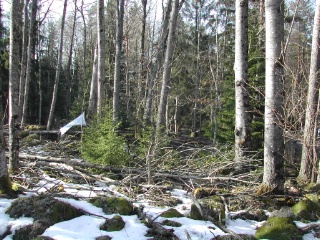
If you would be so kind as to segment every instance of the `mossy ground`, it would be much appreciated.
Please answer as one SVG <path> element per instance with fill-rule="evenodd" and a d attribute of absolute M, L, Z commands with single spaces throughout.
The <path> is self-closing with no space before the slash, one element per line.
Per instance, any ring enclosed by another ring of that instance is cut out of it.
<path fill-rule="evenodd" d="M 297 228 L 294 224 L 292 219 L 290 218 L 276 217 L 270 217 L 265 224 L 256 231 L 255 237 L 259 239 L 273 239 L 282 240 L 293 239 L 297 239 L 301 237 L 299 232 Z"/>
<path fill-rule="evenodd" d="M 105 213 L 108 214 L 117 213 L 123 215 L 132 215 L 134 214 L 134 210 L 133 206 L 129 201 L 124 198 L 118 197 L 101 197 L 97 198 L 93 198 L 88 201 L 94 205 L 94 206 L 102 208 Z"/>
<path fill-rule="evenodd" d="M 170 218 L 175 218 L 184 217 L 184 215 L 182 214 L 177 210 L 173 208 L 171 208 L 167 210 L 160 214 L 161 217 Z"/>

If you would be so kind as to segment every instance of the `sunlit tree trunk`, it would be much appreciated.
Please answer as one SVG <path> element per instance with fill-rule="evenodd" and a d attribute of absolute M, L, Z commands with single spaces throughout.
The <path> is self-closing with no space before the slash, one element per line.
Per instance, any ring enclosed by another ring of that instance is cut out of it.
<path fill-rule="evenodd" d="M 31 74 L 32 64 L 31 60 L 32 60 L 34 54 L 35 44 L 35 39 L 37 35 L 35 26 L 36 24 L 37 8 L 38 3 L 37 0 L 33 0 L 31 6 L 32 6 L 30 19 L 29 32 L 28 42 L 27 57 L 27 65 L 25 82 L 24 91 L 24 97 L 23 106 L 19 106 L 23 108 L 22 112 L 22 116 L 21 125 L 24 125 L 26 122 L 28 103 L 29 93 L 29 87 L 31 79 Z M 21 80 L 21 75 L 20 78 Z"/>
<path fill-rule="evenodd" d="M 98 57 L 97 78 L 98 87 L 97 102 L 97 113 L 100 114 L 105 104 L 106 98 L 106 89 L 105 68 L 105 60 L 106 56 L 105 51 L 105 38 L 104 7 L 104 0 L 98 0 L 97 9 L 98 15 L 97 13 L 97 18 L 98 40 Z"/>
<path fill-rule="evenodd" d="M 161 130 L 161 128 L 165 127 L 165 115 L 168 96 L 169 91 L 168 90 L 168 86 L 170 78 L 171 72 L 172 63 L 174 48 L 175 34 L 177 23 L 177 19 L 179 11 L 180 4 L 179 0 L 174 0 L 171 14 L 170 18 L 169 31 L 167 43 L 167 47 L 165 55 L 165 59 L 163 69 L 163 73 L 161 90 L 160 99 L 158 107 L 157 119 L 156 126 L 156 130 L 158 134 Z"/>
<path fill-rule="evenodd" d="M 62 60 L 63 40 L 64 33 L 65 21 L 67 5 L 67 0 L 65 0 L 64 3 L 62 19 L 61 23 L 60 34 L 60 40 L 58 57 L 58 61 L 56 69 L 55 78 L 54 87 L 51 105 L 49 116 L 47 124 L 47 130 L 50 130 L 51 128 L 52 123 L 57 99 L 58 87 L 59 83 Z"/>
<path fill-rule="evenodd" d="M 313 31 L 312 40 L 312 45 L 310 67 L 309 79 L 306 111 L 303 141 L 302 153 L 301 164 L 298 179 L 303 182 L 315 181 L 317 179 L 311 179 L 312 169 L 317 169 L 317 163 L 313 161 L 313 148 L 314 140 L 316 137 L 314 128 L 316 124 L 317 116 L 316 111 L 317 105 L 316 101 L 317 101 L 319 95 L 318 91 L 319 85 L 319 79 L 320 57 L 319 53 L 320 41 L 320 31 L 319 33 L 320 25 L 320 0 L 317 0 L 316 5 L 315 11 Z"/>
<path fill-rule="evenodd" d="M 74 0 L 74 9 L 75 7 L 74 13 L 73 24 L 72 28 L 72 32 L 71 36 L 69 53 L 68 60 L 66 68 L 67 75 L 66 80 L 66 84 L 65 89 L 66 87 L 65 96 L 65 108 L 64 106 L 66 116 L 68 117 L 71 105 L 71 101 L 72 83 L 71 68 L 73 55 L 74 43 L 75 32 L 76 28 L 77 14 L 76 7 L 77 9 L 77 0 Z"/>
<path fill-rule="evenodd" d="M 145 109 L 143 118 L 144 122 L 144 125 L 149 125 L 153 120 L 153 115 L 152 110 L 154 94 L 154 87 L 155 81 L 159 72 L 160 68 L 163 64 L 163 52 L 165 51 L 166 45 L 166 41 L 168 34 L 168 30 L 170 15 L 172 7 L 172 0 L 168 0 L 162 25 L 160 38 L 159 39 L 157 48 L 156 53 L 156 58 L 155 60 L 152 64 L 150 76 L 147 89 L 147 94 L 146 98 Z"/>
<path fill-rule="evenodd" d="M 265 91 L 265 105 L 264 152 L 264 167 L 263 182 L 259 192 L 283 193 L 284 189 L 284 145 L 283 132 L 281 122 L 283 115 L 283 63 L 282 46 L 284 38 L 284 0 L 265 0 L 265 7 L 266 29 L 266 68 Z"/>
<path fill-rule="evenodd" d="M 19 117 L 21 118 L 23 113 L 22 112 L 23 110 L 24 98 L 25 90 L 24 92 L 25 86 L 25 81 L 27 65 L 27 55 L 28 35 L 28 22 L 29 24 L 28 15 L 28 8 L 29 0 L 24 0 L 23 15 L 24 20 L 23 27 L 22 47 L 21 58 L 21 64 L 19 88 L 19 102 L 20 110 Z"/>
<path fill-rule="evenodd" d="M 19 146 L 18 135 L 19 131 L 18 127 L 19 105 L 18 107 L 19 97 L 19 70 L 20 72 L 19 63 L 20 63 L 19 59 L 20 55 L 19 53 L 21 37 L 20 28 L 20 22 L 21 16 L 19 7 L 20 1 L 16 0 L 12 0 L 11 4 L 10 23 L 10 36 L 9 59 L 9 171 L 14 172 L 18 170 L 19 166 Z"/>
<path fill-rule="evenodd" d="M 235 77 L 235 161 L 239 164 L 237 164 L 240 168 L 241 163 L 244 159 L 247 153 L 249 145 L 249 125 L 250 121 L 249 117 L 249 107 L 248 84 L 248 0 L 236 0 L 236 18 L 235 41 L 235 61 L 234 65 Z"/>
<path fill-rule="evenodd" d="M 92 75 L 91 79 L 90 92 L 89 100 L 88 113 L 89 116 L 93 116 L 96 112 L 97 108 L 97 91 L 98 87 L 97 80 L 97 74 L 98 68 L 97 70 L 98 64 L 98 45 L 97 43 L 95 49 L 94 54 L 94 58 L 92 70 Z"/>
<path fill-rule="evenodd" d="M 137 128 L 137 132 L 140 132 L 139 131 L 143 116 L 141 116 L 142 114 L 143 99 L 142 96 L 144 95 L 143 90 L 142 84 L 145 79 L 146 79 L 145 58 L 145 44 L 146 26 L 147 8 L 147 4 L 148 0 L 141 0 L 143 12 L 142 23 L 141 37 L 140 46 L 140 55 L 139 68 L 138 85 L 138 89 L 136 103 L 136 116 L 137 122 L 136 126 Z"/>
<path fill-rule="evenodd" d="M 120 87 L 121 75 L 120 77 L 122 51 L 123 33 L 124 11 L 124 0 L 117 0 L 117 20 L 116 41 L 116 46 L 115 61 L 114 78 L 113 99 L 113 119 L 114 123 L 118 123 L 120 119 L 119 120 L 120 110 Z"/>

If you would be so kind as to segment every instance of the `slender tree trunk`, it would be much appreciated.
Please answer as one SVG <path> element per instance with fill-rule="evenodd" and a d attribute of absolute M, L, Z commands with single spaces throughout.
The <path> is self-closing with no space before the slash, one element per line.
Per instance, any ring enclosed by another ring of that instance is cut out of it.
<path fill-rule="evenodd" d="M 56 103 L 57 99 L 58 88 L 60 76 L 61 67 L 62 63 L 62 57 L 63 43 L 64 29 L 65 25 L 65 21 L 67 5 L 67 0 L 65 0 L 64 3 L 62 19 L 61 23 L 60 36 L 60 40 L 58 57 L 58 61 L 56 69 L 55 78 L 54 88 L 53 93 L 50 111 L 49 114 L 49 116 L 47 124 L 47 130 L 50 130 L 52 125 L 55 108 Z"/>
<path fill-rule="evenodd" d="M 38 5 L 37 0 L 33 0 L 32 3 L 32 7 L 30 20 L 29 31 L 28 43 L 27 56 L 27 65 L 25 82 L 24 93 L 24 97 L 22 115 L 21 125 L 23 125 L 26 123 L 29 92 L 29 87 L 31 79 L 31 72 L 32 64 L 31 60 L 32 60 L 34 54 L 35 44 L 35 37 L 36 35 L 37 37 L 35 24 L 36 24 L 37 9 Z"/>
<path fill-rule="evenodd" d="M 19 63 L 20 55 L 19 53 L 21 37 L 20 28 L 20 11 L 19 6 L 20 2 L 17 0 L 12 0 L 11 4 L 10 23 L 10 37 L 9 60 L 9 171 L 14 172 L 18 170 L 19 166 L 19 146 L 18 135 L 19 131 L 18 126 L 19 108 L 18 104 L 19 100 Z"/>
<path fill-rule="evenodd" d="M 25 81 L 27 65 L 27 55 L 28 35 L 28 22 L 29 24 L 28 15 L 28 8 L 29 0 L 24 0 L 23 15 L 24 19 L 23 30 L 22 51 L 21 56 L 22 54 L 21 63 L 20 77 L 19 96 L 19 103 L 20 109 L 19 118 L 21 118 L 23 113 L 24 96 L 25 92 L 24 90 L 25 88 Z"/>
<path fill-rule="evenodd" d="M 156 130 L 158 134 L 161 130 L 161 128 L 165 127 L 165 114 L 168 96 L 168 91 L 169 83 L 171 72 L 173 54 L 174 48 L 175 34 L 177 23 L 177 21 L 179 10 L 180 5 L 179 0 L 174 0 L 171 14 L 170 19 L 169 32 L 168 36 L 167 47 L 165 55 L 165 60 L 163 70 L 163 74 L 161 92 L 160 99 L 158 107 L 157 121 L 156 126 Z"/>
<path fill-rule="evenodd" d="M 3 104 L 2 100 L 4 99 L 2 95 L 3 91 L 2 92 L 3 80 L 2 72 L 0 70 L 0 122 L 0 192 L 1 194 L 6 193 L 10 193 L 11 191 L 11 186 L 7 163 L 5 155 L 5 141 L 3 133 Z M 0 0 L 0 39 L 2 39 L 3 26 L 2 21 L 2 0 Z M 3 48 L 2 43 L 0 43 L 0 47 Z"/>
<path fill-rule="evenodd" d="M 172 7 L 172 0 L 168 0 L 167 5 L 165 12 L 165 16 L 163 20 L 160 38 L 159 40 L 157 49 L 155 62 L 152 64 L 150 77 L 148 85 L 147 96 L 144 114 L 144 125 L 148 125 L 153 122 L 152 119 L 152 115 L 153 117 L 152 111 L 154 92 L 154 87 L 155 81 L 159 72 L 161 65 L 163 65 L 163 52 L 165 51 L 166 47 L 166 41 L 168 34 L 168 29 L 170 17 L 170 15 Z"/>
<path fill-rule="evenodd" d="M 136 103 L 136 108 L 137 128 L 136 132 L 140 132 L 140 127 L 142 120 L 143 116 L 141 116 L 142 111 L 141 109 L 143 105 L 142 96 L 144 95 L 142 85 L 143 81 L 146 79 L 145 58 L 145 38 L 146 28 L 147 8 L 147 1 L 149 0 L 141 0 L 143 12 L 142 23 L 141 37 L 140 46 L 140 57 L 139 68 L 138 85 L 138 89 Z"/>
<path fill-rule="evenodd" d="M 239 168 L 247 153 L 249 145 L 249 126 L 250 122 L 249 115 L 248 76 L 248 0 L 236 0 L 236 12 L 235 55 L 234 72 L 235 70 L 235 139 L 235 159 Z"/>
<path fill-rule="evenodd" d="M 71 105 L 71 100 L 72 82 L 71 69 L 73 54 L 74 39 L 76 26 L 77 14 L 76 7 L 77 9 L 77 0 L 74 0 L 74 9 L 75 7 L 73 22 L 71 38 L 70 43 L 69 56 L 66 69 L 67 75 L 66 81 L 65 102 L 65 115 L 68 117 Z"/>
<path fill-rule="evenodd" d="M 319 78 L 320 58 L 319 52 L 320 42 L 320 31 L 319 33 L 320 25 L 320 0 L 317 0 L 316 5 L 314 20 L 313 32 L 312 39 L 312 48 L 311 53 L 310 68 L 308 90 L 306 111 L 303 141 L 302 153 L 301 164 L 298 179 L 300 180 L 298 181 L 309 182 L 311 179 L 312 168 L 317 168 L 317 163 L 313 161 L 313 144 L 316 137 L 314 127 L 316 123 L 317 117 L 316 111 L 317 105 L 316 101 L 317 101 L 319 94 Z"/>
<path fill-rule="evenodd" d="M 121 78 L 120 74 L 121 64 L 121 56 L 123 36 L 123 32 L 124 10 L 124 0 L 117 0 L 117 20 L 116 41 L 116 49 L 115 60 L 114 79 L 113 100 L 113 121 L 114 123 L 118 123 L 120 119 L 119 120 L 120 114 L 120 84 Z"/>
<path fill-rule="evenodd" d="M 97 43 L 95 49 L 94 53 L 94 57 L 93 66 L 91 83 L 90 90 L 89 102 L 88 111 L 88 115 L 90 116 L 95 115 L 93 114 L 97 112 L 97 94 L 98 86 L 97 82 L 98 60 L 98 45 Z"/>
<path fill-rule="evenodd" d="M 106 56 L 105 51 L 105 38 L 104 7 L 104 0 L 98 0 L 97 9 L 98 15 L 97 13 L 98 43 L 98 61 L 97 74 L 98 88 L 97 109 L 97 113 L 100 114 L 102 110 L 105 105 L 106 97 L 106 89 L 105 68 L 105 60 Z"/>
<path fill-rule="evenodd" d="M 281 124 L 283 117 L 283 61 L 282 46 L 284 38 L 284 4 L 283 0 L 265 0 L 266 32 L 266 68 L 265 91 L 265 111 L 264 162 L 264 167 L 263 184 L 262 184 L 259 192 L 283 193 L 284 189 L 284 145 L 283 132 Z"/>

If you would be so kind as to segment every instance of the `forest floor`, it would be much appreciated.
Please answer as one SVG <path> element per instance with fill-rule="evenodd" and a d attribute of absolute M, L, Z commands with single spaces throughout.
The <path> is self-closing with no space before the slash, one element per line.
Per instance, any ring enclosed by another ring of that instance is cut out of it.
<path fill-rule="evenodd" d="M 35 196 L 50 195 L 81 210 L 85 215 L 66 221 L 60 222 L 48 227 L 39 239 L 81 239 L 85 240 L 94 239 L 193 239 L 253 239 L 257 228 L 264 224 L 271 212 L 286 207 L 290 207 L 302 199 L 306 193 L 297 187 L 294 181 L 290 180 L 286 181 L 286 194 L 279 196 L 255 196 L 261 180 L 261 161 L 252 160 L 248 161 L 247 167 L 252 168 L 245 172 L 237 174 L 233 171 L 234 167 L 227 153 L 220 149 L 215 148 L 205 141 L 199 142 L 184 138 L 188 141 L 177 138 L 172 142 L 176 152 L 183 156 L 183 160 L 177 160 L 178 163 L 170 163 L 170 159 L 174 153 L 168 150 L 163 159 L 154 165 L 152 173 L 152 184 L 147 184 L 147 174 L 142 163 L 133 162 L 131 167 L 124 168 L 98 165 L 90 163 L 80 158 L 79 151 L 79 139 L 74 137 L 68 137 L 59 141 L 46 140 L 36 141 L 22 141 L 20 152 L 20 172 L 12 177 L 13 183 L 20 187 L 20 195 L 13 199 L 5 196 L 0 196 L 0 239 L 20 239 L 14 236 L 18 229 L 33 224 L 36 220 L 24 216 L 17 218 L 13 218 L 6 212 L 15 199 Z M 135 214 L 131 216 L 122 216 L 126 227 L 120 231 L 108 232 L 99 229 L 104 220 L 112 218 L 116 214 L 107 214 L 100 208 L 88 203 L 88 199 L 104 196 L 123 197 L 135 206 Z M 219 196 L 223 205 L 224 219 L 210 217 L 207 210 L 201 213 L 201 220 L 190 217 L 193 205 L 199 206 L 199 200 L 210 196 Z M 320 226 L 320 221 L 315 221 L 308 224 L 296 221 L 295 224 L 302 234 L 299 239 L 318 239 Z M 164 222 L 169 219 L 160 215 L 173 207 L 184 216 L 172 218 L 170 224 Z M 219 161 L 214 162 L 210 161 L 213 157 Z"/>

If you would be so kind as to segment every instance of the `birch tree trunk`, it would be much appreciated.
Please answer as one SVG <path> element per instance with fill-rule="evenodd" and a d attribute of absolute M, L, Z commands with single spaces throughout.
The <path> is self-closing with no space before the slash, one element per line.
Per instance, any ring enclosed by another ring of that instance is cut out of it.
<path fill-rule="evenodd" d="M 143 105 L 143 101 L 142 96 L 144 95 L 142 85 L 143 81 L 146 79 L 145 58 L 145 40 L 146 26 L 147 8 L 147 4 L 148 0 L 141 0 L 143 12 L 142 23 L 141 37 L 140 46 L 140 57 L 139 68 L 138 85 L 138 89 L 136 103 L 136 117 L 137 121 L 136 128 L 137 128 L 136 132 L 140 132 L 140 127 L 142 120 L 143 116 L 141 116 L 142 114 L 142 110 L 141 109 Z"/>
<path fill-rule="evenodd" d="M 88 114 L 89 116 L 93 116 L 97 111 L 97 98 L 98 86 L 97 82 L 98 62 L 98 45 L 97 43 L 95 49 L 94 54 L 94 58 L 93 65 L 91 82 L 90 89 L 89 103 L 88 110 Z"/>
<path fill-rule="evenodd" d="M 28 8 L 29 0 L 24 0 L 23 15 L 24 20 L 23 27 L 22 46 L 21 61 L 20 80 L 19 85 L 20 83 L 19 90 L 19 102 L 20 110 L 19 117 L 21 118 L 23 113 L 23 109 L 22 107 L 24 103 L 24 98 L 25 90 L 24 92 L 25 86 L 25 81 L 27 65 L 27 55 L 28 35 L 28 21 L 29 23 L 28 16 Z"/>
<path fill-rule="evenodd" d="M 37 36 L 35 27 L 37 11 L 37 0 L 33 0 L 32 2 L 32 6 L 30 19 L 29 32 L 28 42 L 27 57 L 27 65 L 25 82 L 24 91 L 24 98 L 22 110 L 22 114 L 21 125 L 23 125 L 26 123 L 27 111 L 28 103 L 29 91 L 29 87 L 31 79 L 31 71 L 32 65 L 31 61 L 34 54 L 35 44 L 35 36 Z M 21 80 L 21 75 L 20 78 Z"/>
<path fill-rule="evenodd" d="M 73 50 L 75 33 L 77 16 L 77 9 L 76 11 L 77 5 L 77 0 L 74 0 L 74 16 L 73 21 L 71 38 L 70 43 L 69 55 L 66 69 L 67 75 L 66 81 L 65 102 L 65 113 L 67 117 L 69 114 L 70 109 L 71 105 L 71 100 L 72 82 L 71 69 L 73 54 Z"/>
<path fill-rule="evenodd" d="M 166 45 L 166 41 L 168 34 L 168 30 L 170 15 L 172 7 L 172 0 L 168 0 L 162 25 L 161 33 L 156 53 L 156 58 L 152 65 L 152 67 L 149 81 L 145 106 L 144 116 L 143 117 L 144 121 L 144 125 L 149 125 L 152 121 L 153 123 L 153 116 L 152 111 L 154 92 L 154 84 L 160 69 L 160 66 L 163 65 L 163 52 L 165 51 Z"/>
<path fill-rule="evenodd" d="M 106 98 L 106 89 L 105 68 L 105 60 L 106 56 L 105 51 L 105 38 L 104 7 L 104 0 L 98 0 L 97 9 L 98 14 L 97 12 L 98 44 L 98 56 L 97 77 L 98 86 L 97 107 L 97 113 L 100 114 L 105 104 Z"/>
<path fill-rule="evenodd" d="M 116 41 L 116 47 L 115 60 L 114 79 L 113 100 L 113 121 L 114 123 L 118 123 L 120 119 L 119 120 L 120 110 L 120 81 L 121 81 L 120 77 L 121 61 L 121 57 L 123 34 L 124 9 L 124 0 L 117 0 L 117 20 Z"/>
<path fill-rule="evenodd" d="M 3 134 L 3 104 L 2 100 L 3 98 L 2 94 L 3 78 L 1 70 L 0 73 L 0 122 L 0 192 L 1 194 L 8 193 L 11 191 L 11 186 L 7 163 L 5 155 L 5 140 Z M 3 24 L 2 23 L 2 1 L 0 0 L 0 39 L 2 39 Z"/>
<path fill-rule="evenodd" d="M 65 21 L 67 5 L 67 0 L 65 0 L 64 3 L 62 19 L 61 23 L 60 36 L 60 40 L 58 57 L 58 61 L 56 69 L 55 78 L 54 88 L 53 93 L 50 111 L 46 129 L 50 131 L 51 127 L 53 119 L 55 107 L 57 99 L 58 88 L 60 76 L 61 67 L 62 63 L 62 56 L 64 31 Z"/>
<path fill-rule="evenodd" d="M 235 141 L 235 161 L 239 164 L 237 164 L 240 168 L 241 163 L 244 159 L 249 146 L 249 129 L 250 117 L 248 113 L 249 107 L 248 84 L 248 0 L 236 0 L 236 27 L 235 32 L 235 61 L 234 65 L 235 77 Z"/>
<path fill-rule="evenodd" d="M 265 133 L 264 140 L 264 169 L 263 182 L 259 190 L 260 193 L 272 192 L 273 193 L 283 193 L 284 187 L 284 145 L 283 132 L 281 124 L 281 120 L 283 117 L 283 63 L 282 46 L 284 38 L 284 4 L 283 0 L 265 0 L 265 7 L 266 29 L 266 68 L 265 91 L 265 125 L 264 129 Z"/>
<path fill-rule="evenodd" d="M 19 62 L 20 54 L 19 53 L 21 36 L 20 29 L 20 11 L 19 7 L 20 1 L 16 0 L 11 0 L 10 25 L 10 36 L 9 59 L 9 172 L 16 172 L 19 168 L 19 148 L 18 134 L 19 132 L 18 127 L 19 105 L 18 107 L 19 97 L 19 69 L 20 60 Z"/>
<path fill-rule="evenodd" d="M 165 55 L 165 60 L 163 68 L 163 75 L 162 82 L 160 99 L 158 107 L 158 112 L 157 116 L 156 129 L 157 135 L 165 125 L 165 115 L 168 96 L 168 87 L 171 73 L 172 61 L 174 49 L 175 34 L 177 23 L 177 19 L 180 5 L 179 0 L 174 0 L 171 14 L 170 19 L 169 31 L 167 43 L 167 47 Z"/>
<path fill-rule="evenodd" d="M 316 137 L 314 128 L 316 124 L 317 116 L 316 112 L 317 104 L 319 83 L 318 77 L 319 77 L 320 58 L 319 54 L 320 40 L 320 31 L 319 33 L 320 25 L 320 0 L 317 0 L 316 4 L 313 29 L 312 42 L 310 69 L 309 77 L 308 90 L 306 110 L 304 131 L 302 153 L 301 164 L 299 173 L 298 180 L 305 183 L 310 181 L 311 177 L 312 169 L 317 169 L 317 163 L 313 161 L 313 144 Z"/>

